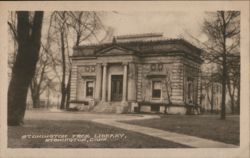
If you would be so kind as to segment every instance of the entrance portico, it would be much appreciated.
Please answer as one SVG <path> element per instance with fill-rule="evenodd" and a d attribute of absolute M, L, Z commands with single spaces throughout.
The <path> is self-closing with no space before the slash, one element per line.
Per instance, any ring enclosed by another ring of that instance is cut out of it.
<path fill-rule="evenodd" d="M 128 86 L 127 88 L 128 78 L 128 63 L 126 62 L 124 63 L 103 63 L 102 66 L 102 93 L 101 97 L 102 95 L 101 101 L 104 102 L 119 101 L 126 102 L 127 100 L 127 92 Z"/>

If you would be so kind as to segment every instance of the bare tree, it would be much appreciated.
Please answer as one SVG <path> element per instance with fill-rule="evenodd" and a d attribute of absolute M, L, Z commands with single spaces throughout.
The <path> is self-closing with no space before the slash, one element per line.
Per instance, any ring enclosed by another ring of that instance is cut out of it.
<path fill-rule="evenodd" d="M 77 11 L 75 12 L 68 12 L 69 19 L 67 24 L 72 31 L 74 43 L 75 46 L 79 46 L 82 42 L 86 42 L 88 40 L 92 40 L 90 39 L 95 38 L 96 41 L 99 42 L 99 40 L 97 36 L 98 31 L 99 31 L 103 28 L 105 31 L 105 27 L 103 26 L 101 21 L 98 15 L 99 14 L 95 12 L 81 11 Z"/>
<path fill-rule="evenodd" d="M 26 107 L 26 103 L 28 88 L 35 73 L 36 65 L 39 57 L 39 53 L 41 42 L 41 33 L 43 17 L 43 11 L 36 11 L 32 17 L 30 17 L 31 12 L 23 11 L 17 11 L 17 39 L 18 47 L 16 59 L 13 66 L 12 71 L 12 76 L 9 84 L 8 95 L 8 125 L 20 125 L 23 121 L 24 116 Z"/>
<path fill-rule="evenodd" d="M 196 39 L 199 44 L 204 47 L 205 52 L 203 52 L 203 59 L 208 63 L 217 63 L 220 67 L 219 71 L 220 77 L 220 81 L 222 85 L 221 104 L 221 119 L 226 119 L 226 87 L 229 77 L 229 67 L 232 63 L 230 59 L 232 55 L 233 56 L 238 52 L 239 54 L 240 40 L 240 11 L 218 11 L 215 13 L 209 13 L 209 18 L 205 19 L 203 27 L 203 32 L 207 35 L 208 39 L 206 42 L 202 42 Z"/>
<path fill-rule="evenodd" d="M 84 12 L 78 11 L 74 12 L 55 12 L 51 15 L 54 22 L 53 26 L 55 31 L 59 35 L 55 38 L 61 39 L 58 42 L 60 49 L 61 59 L 59 60 L 61 68 L 61 73 L 60 71 L 58 76 L 61 81 L 61 102 L 60 109 L 68 108 L 69 106 L 70 92 L 71 72 L 70 49 L 71 47 L 69 43 L 70 37 L 74 41 L 73 45 L 78 46 L 85 42 L 92 42 L 93 40 L 99 42 L 102 40 L 98 39 L 98 34 L 100 30 L 104 30 L 106 28 L 102 24 L 98 14 L 95 12 Z"/>
<path fill-rule="evenodd" d="M 32 79 L 32 81 L 30 85 L 31 96 L 33 104 L 33 108 L 37 108 L 40 107 L 40 97 L 45 91 L 46 89 L 48 93 L 52 80 L 51 73 L 51 71 L 53 62 L 52 58 L 52 54 L 55 52 L 52 52 L 51 47 L 52 40 L 51 35 L 51 26 L 52 22 L 49 18 L 47 34 L 45 35 L 45 39 L 41 42 L 41 46 L 42 48 L 40 51 L 39 59 L 36 66 L 36 70 L 35 74 Z"/>
<path fill-rule="evenodd" d="M 62 71 L 60 76 L 61 84 L 61 100 L 60 109 L 64 109 L 66 100 L 67 90 L 66 86 L 67 74 L 66 69 L 67 71 L 67 63 L 66 52 L 67 50 L 66 45 L 68 38 L 68 31 L 67 22 L 68 18 L 66 10 L 61 12 L 56 12 L 52 13 L 51 18 L 52 18 L 54 23 L 52 25 L 54 29 L 55 32 L 57 33 L 58 43 L 60 47 L 61 60 L 61 69 Z"/>
<path fill-rule="evenodd" d="M 49 85 L 51 81 L 48 74 L 51 66 L 51 62 L 50 58 L 48 54 L 49 52 L 46 50 L 49 49 L 44 47 L 47 47 L 42 45 L 42 50 L 40 53 L 38 62 L 36 67 L 36 71 L 32 79 L 30 86 L 31 96 L 33 104 L 33 108 L 37 108 L 40 107 L 40 97 L 43 92 L 48 88 L 48 83 Z"/>
<path fill-rule="evenodd" d="M 49 24 L 48 35 L 46 39 L 44 41 L 44 45 L 42 41 L 41 43 L 42 49 L 40 50 L 39 57 L 38 61 L 36 65 L 36 70 L 31 82 L 30 87 L 30 92 L 31 98 L 33 103 L 33 107 L 35 108 L 39 107 L 40 99 L 40 95 L 44 92 L 46 88 L 48 88 L 49 87 L 46 85 L 50 83 L 46 83 L 50 81 L 47 74 L 50 67 L 51 62 L 49 53 L 51 53 L 50 48 L 50 36 L 49 34 L 51 21 Z M 9 64 L 9 68 L 11 69 L 15 60 L 17 52 L 17 28 L 16 24 L 17 22 L 17 18 L 15 12 L 10 12 L 10 14 L 8 22 L 10 32 L 12 36 L 11 35 L 12 39 L 11 42 L 13 42 L 14 46 L 13 52 L 9 52 L 9 59 L 8 57 Z M 29 17 L 32 17 L 32 14 L 30 14 Z"/>
<path fill-rule="evenodd" d="M 98 13 L 96 12 L 80 11 L 76 11 L 74 12 L 68 12 L 69 20 L 68 18 L 68 23 L 67 23 L 73 37 L 74 42 L 74 46 L 78 46 L 84 42 L 89 41 L 93 39 L 99 43 L 104 41 L 110 38 L 113 34 L 112 28 L 107 28 L 103 25 Z M 70 65 L 69 72 L 69 79 L 67 85 L 67 100 L 66 107 L 70 106 L 69 105 L 70 97 L 70 92 L 71 72 L 71 62 L 69 59 L 69 67 Z M 99 32 L 104 32 L 105 34 L 103 38 L 101 39 L 98 38 L 98 33 L 101 33 Z"/>

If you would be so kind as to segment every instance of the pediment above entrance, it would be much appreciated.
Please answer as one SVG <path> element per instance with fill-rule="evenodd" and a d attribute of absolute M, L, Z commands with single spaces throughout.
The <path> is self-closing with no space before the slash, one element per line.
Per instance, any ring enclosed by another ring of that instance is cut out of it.
<path fill-rule="evenodd" d="M 112 45 L 114 46 L 107 47 L 100 50 L 96 52 L 96 55 L 99 56 L 110 56 L 125 55 L 135 55 L 137 54 L 136 51 L 134 51 L 130 49 L 125 48 L 118 45 Z"/>

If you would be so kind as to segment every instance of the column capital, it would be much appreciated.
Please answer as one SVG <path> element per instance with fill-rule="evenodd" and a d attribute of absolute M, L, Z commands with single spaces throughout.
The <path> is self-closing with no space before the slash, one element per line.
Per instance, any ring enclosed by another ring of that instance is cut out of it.
<path fill-rule="evenodd" d="M 124 65 L 123 78 L 123 93 L 122 100 L 124 103 L 127 99 L 127 67 L 128 63 L 126 62 L 124 62 L 123 65 Z"/>
<path fill-rule="evenodd" d="M 123 67 L 124 66 L 127 66 L 128 64 L 128 62 L 122 62 Z"/>
<path fill-rule="evenodd" d="M 106 82 L 107 78 L 107 63 L 103 63 L 106 64 L 102 66 L 104 66 L 103 69 L 103 78 L 102 82 L 103 80 L 102 85 L 102 101 L 106 102 L 106 88 L 107 80 Z"/>
<path fill-rule="evenodd" d="M 102 66 L 107 66 L 109 64 L 107 63 L 102 63 Z"/>
<path fill-rule="evenodd" d="M 136 62 L 134 61 L 130 61 L 132 62 L 128 62 L 128 64 L 136 64 Z"/>

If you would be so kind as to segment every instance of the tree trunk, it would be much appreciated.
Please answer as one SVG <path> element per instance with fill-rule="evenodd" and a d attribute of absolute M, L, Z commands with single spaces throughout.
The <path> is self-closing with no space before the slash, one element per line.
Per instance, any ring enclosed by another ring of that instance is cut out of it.
<path fill-rule="evenodd" d="M 214 111 L 214 86 L 212 81 L 211 97 L 211 101 L 210 104 L 211 106 L 210 113 L 213 113 Z"/>
<path fill-rule="evenodd" d="M 37 86 L 35 80 L 34 82 L 34 78 L 33 78 L 30 85 L 30 89 L 32 102 L 33 108 L 39 108 L 40 106 L 40 98 L 39 89 L 38 88 L 40 87 Z"/>
<path fill-rule="evenodd" d="M 226 24 L 225 20 L 224 11 L 221 11 L 221 15 L 223 23 L 222 30 L 223 41 L 222 45 L 223 49 L 222 56 L 222 95 L 221 112 L 221 118 L 223 121 L 226 117 L 226 106 L 225 108 L 226 100 L 226 88 L 227 78 L 228 80 L 227 75 L 227 59 L 226 50 L 227 52 L 226 47 Z"/>
<path fill-rule="evenodd" d="M 226 113 L 225 108 L 226 92 L 226 82 L 227 78 L 226 77 L 227 73 L 226 66 L 226 57 L 224 54 L 223 59 L 223 66 L 222 70 L 223 68 L 222 72 L 223 71 L 222 75 L 223 73 L 222 80 L 222 96 L 221 111 L 221 119 L 224 120 L 226 116 L 225 111 Z"/>
<path fill-rule="evenodd" d="M 30 84 L 33 76 L 35 75 L 36 64 L 38 60 L 41 41 L 40 42 L 41 36 L 41 32 L 43 16 L 43 12 L 39 11 L 35 13 L 32 27 L 30 27 L 29 16 L 29 12 L 25 11 L 19 11 L 17 13 L 17 17 L 18 25 L 17 23 L 18 45 L 18 51 L 15 63 L 14 63 L 12 71 L 12 77 L 10 81 L 8 92 L 8 125 L 20 125 L 23 121 L 24 116 L 26 107 L 26 102 L 28 90 Z"/>
<path fill-rule="evenodd" d="M 71 71 L 70 69 L 69 76 L 69 77 L 67 85 L 67 95 L 66 108 L 67 110 L 69 108 L 70 100 L 70 92 L 71 78 Z"/>
<path fill-rule="evenodd" d="M 229 77 L 227 81 L 227 85 L 228 89 L 227 87 L 228 90 L 231 102 L 231 114 L 234 114 L 235 112 L 235 93 L 236 85 L 234 83 L 231 85 L 230 79 Z"/>
<path fill-rule="evenodd" d="M 34 93 L 32 96 L 33 109 L 34 108 L 39 108 L 40 106 L 40 97 L 41 96 L 37 95 L 37 93 Z"/>
<path fill-rule="evenodd" d="M 234 104 L 235 100 L 234 99 L 234 95 L 231 100 L 231 114 L 234 114 L 235 112 L 234 108 Z"/>
<path fill-rule="evenodd" d="M 61 98 L 61 102 L 60 109 L 64 109 L 65 107 L 66 96 L 67 94 L 66 95 L 67 92 L 65 84 L 66 72 L 66 68 L 65 53 L 65 47 L 64 38 L 64 34 L 62 30 L 61 32 L 61 46 L 62 62 L 62 74 L 61 89 L 61 93 L 62 97 Z"/>
<path fill-rule="evenodd" d="M 214 105 L 213 101 L 213 97 L 214 99 L 213 94 L 214 96 L 213 91 L 213 81 L 212 83 L 212 87 L 210 92 L 209 85 L 210 84 L 207 85 L 206 90 L 207 98 L 210 105 L 210 113 L 214 112 L 213 111 L 213 103 Z M 210 94 L 211 91 L 211 100 L 209 95 Z"/>
<path fill-rule="evenodd" d="M 233 84 L 233 91 L 231 97 L 231 114 L 234 114 L 235 112 L 235 87 Z"/>
<path fill-rule="evenodd" d="M 61 83 L 61 96 L 62 94 L 61 100 L 60 109 L 65 109 L 65 108 L 66 94 L 67 96 L 66 91 L 65 84 L 63 83 Z"/>

